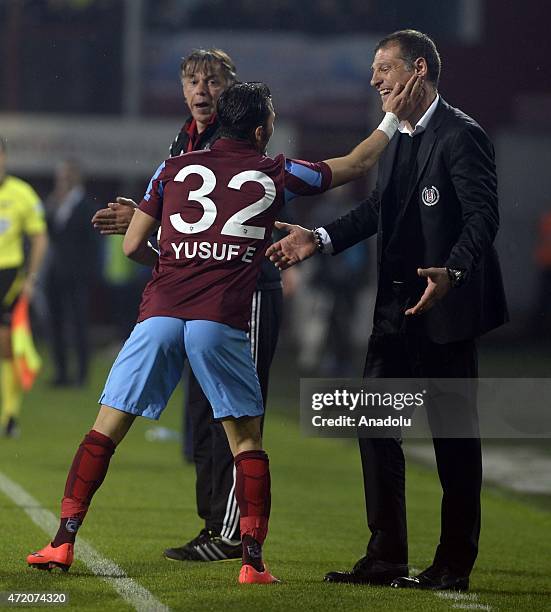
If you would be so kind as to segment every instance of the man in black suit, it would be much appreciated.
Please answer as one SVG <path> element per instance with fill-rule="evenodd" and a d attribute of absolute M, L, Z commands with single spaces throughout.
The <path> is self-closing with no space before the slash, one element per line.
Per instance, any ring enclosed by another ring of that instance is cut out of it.
<path fill-rule="evenodd" d="M 348 214 L 325 226 L 312 231 L 296 226 L 279 224 L 291 234 L 272 246 L 267 253 L 278 267 L 287 268 L 319 251 L 336 254 L 377 232 L 378 242 L 378 288 L 373 325 L 364 372 L 366 378 L 477 378 L 476 337 L 504 323 L 508 319 L 499 264 L 493 244 L 499 222 L 494 149 L 483 129 L 471 118 L 446 103 L 437 92 L 441 60 L 432 40 L 420 32 L 407 30 L 388 35 L 376 46 L 371 83 L 385 100 L 396 82 L 406 82 L 414 71 L 426 80 L 424 99 L 396 134 L 380 159 L 376 189 L 366 200 Z M 458 425 L 469 437 L 441 437 L 429 413 L 439 477 L 443 489 L 441 535 L 433 564 L 416 577 L 409 577 L 405 504 L 405 463 L 400 438 L 359 439 L 370 537 L 366 555 L 348 572 L 329 572 L 325 581 L 391 585 L 395 587 L 466 590 L 477 553 L 480 528 L 481 450 L 475 399 L 466 400 L 453 415 Z"/>
<path fill-rule="evenodd" d="M 76 160 L 68 159 L 59 163 L 56 169 L 54 189 L 45 202 L 46 216 L 50 241 L 43 269 L 43 281 L 49 316 L 49 327 L 51 348 L 56 373 L 52 382 L 55 386 L 82 385 L 86 383 L 89 364 L 89 348 L 88 319 L 92 280 L 99 274 L 99 253 L 97 237 L 90 230 L 89 221 L 96 209 L 94 202 L 86 193 L 82 180 L 80 166 Z M 75 372 L 69 372 L 71 362 L 75 364 Z M 70 349 L 74 349 L 74 357 L 69 354 Z"/>

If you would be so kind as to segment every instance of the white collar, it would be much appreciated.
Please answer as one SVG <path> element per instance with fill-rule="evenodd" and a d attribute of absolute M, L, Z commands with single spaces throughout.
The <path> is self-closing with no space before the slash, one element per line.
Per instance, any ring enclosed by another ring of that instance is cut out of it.
<path fill-rule="evenodd" d="M 405 121 L 400 122 L 398 129 L 402 134 L 408 134 L 412 137 L 423 132 L 426 128 L 434 113 L 438 104 L 440 97 L 438 92 L 434 100 L 426 111 L 416 124 L 413 131 L 410 130 Z"/>

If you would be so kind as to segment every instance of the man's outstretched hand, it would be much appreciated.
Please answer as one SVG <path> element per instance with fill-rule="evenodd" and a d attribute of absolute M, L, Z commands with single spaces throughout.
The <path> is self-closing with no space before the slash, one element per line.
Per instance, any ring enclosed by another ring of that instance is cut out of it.
<path fill-rule="evenodd" d="M 432 308 L 437 301 L 441 299 L 447 294 L 451 287 L 450 280 L 448 276 L 448 272 L 446 268 L 431 268 L 423 269 L 419 268 L 417 271 L 418 276 L 427 278 L 427 286 L 418 303 L 410 309 L 406 310 L 405 315 L 409 316 L 422 314 Z"/>
<path fill-rule="evenodd" d="M 316 253 L 317 247 L 313 232 L 303 227 L 276 221 L 275 228 L 289 232 L 287 236 L 271 245 L 267 250 L 266 254 L 278 269 L 284 270 L 310 257 Z"/>
<path fill-rule="evenodd" d="M 138 205 L 131 199 L 118 196 L 115 202 L 109 202 L 106 208 L 98 210 L 94 215 L 92 219 L 93 227 L 99 230 L 101 234 L 107 235 L 114 234 L 125 234 L 136 209 Z"/>

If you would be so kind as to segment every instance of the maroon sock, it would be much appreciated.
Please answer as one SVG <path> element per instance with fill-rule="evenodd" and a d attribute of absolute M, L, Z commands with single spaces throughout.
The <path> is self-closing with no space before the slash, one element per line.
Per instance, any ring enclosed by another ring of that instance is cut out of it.
<path fill-rule="evenodd" d="M 261 572 L 265 570 L 262 558 L 262 546 L 258 541 L 248 534 L 243 534 L 242 539 L 242 566 L 247 564 L 253 566 L 257 571 Z"/>
<path fill-rule="evenodd" d="M 74 543 L 75 541 L 77 532 L 85 515 L 80 516 L 76 516 L 60 519 L 60 525 L 56 534 L 51 544 L 54 548 L 66 543 Z"/>
<path fill-rule="evenodd" d="M 240 512 L 240 526 L 243 545 L 243 564 L 249 564 L 259 571 L 263 571 L 264 567 L 262 560 L 262 546 L 267 534 L 271 503 L 269 462 L 267 454 L 261 450 L 259 451 L 245 451 L 235 456 L 236 475 L 235 494 Z"/>
<path fill-rule="evenodd" d="M 84 438 L 73 460 L 67 479 L 61 507 L 61 524 L 51 545 L 56 546 L 68 542 L 74 542 L 78 529 L 83 521 L 94 494 L 102 483 L 104 479 L 112 456 L 115 450 L 115 444 L 109 437 L 92 429 Z"/>

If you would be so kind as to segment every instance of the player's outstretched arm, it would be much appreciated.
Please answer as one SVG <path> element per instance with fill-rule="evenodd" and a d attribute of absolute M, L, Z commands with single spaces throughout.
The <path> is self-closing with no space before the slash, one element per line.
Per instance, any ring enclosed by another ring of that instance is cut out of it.
<path fill-rule="evenodd" d="M 123 251 L 126 256 L 140 263 L 151 267 L 155 266 L 158 260 L 158 253 L 148 243 L 148 239 L 152 234 L 156 232 L 160 224 L 155 218 L 138 209 L 136 209 L 124 238 L 123 245 Z"/>
<path fill-rule="evenodd" d="M 353 149 L 349 154 L 342 157 L 325 160 L 332 170 L 332 176 L 331 189 L 363 176 L 377 161 L 380 155 L 394 134 L 401 120 L 407 118 L 419 103 L 423 93 L 423 86 L 422 79 L 414 74 L 403 88 L 398 82 L 384 103 L 383 109 L 387 114 L 379 126 L 372 134 Z"/>
<path fill-rule="evenodd" d="M 94 215 L 91 221 L 94 228 L 99 230 L 101 234 L 106 235 L 116 234 L 123 235 L 125 234 L 129 226 L 138 204 L 131 199 L 119 196 L 115 202 L 109 202 L 106 208 L 98 210 Z"/>

